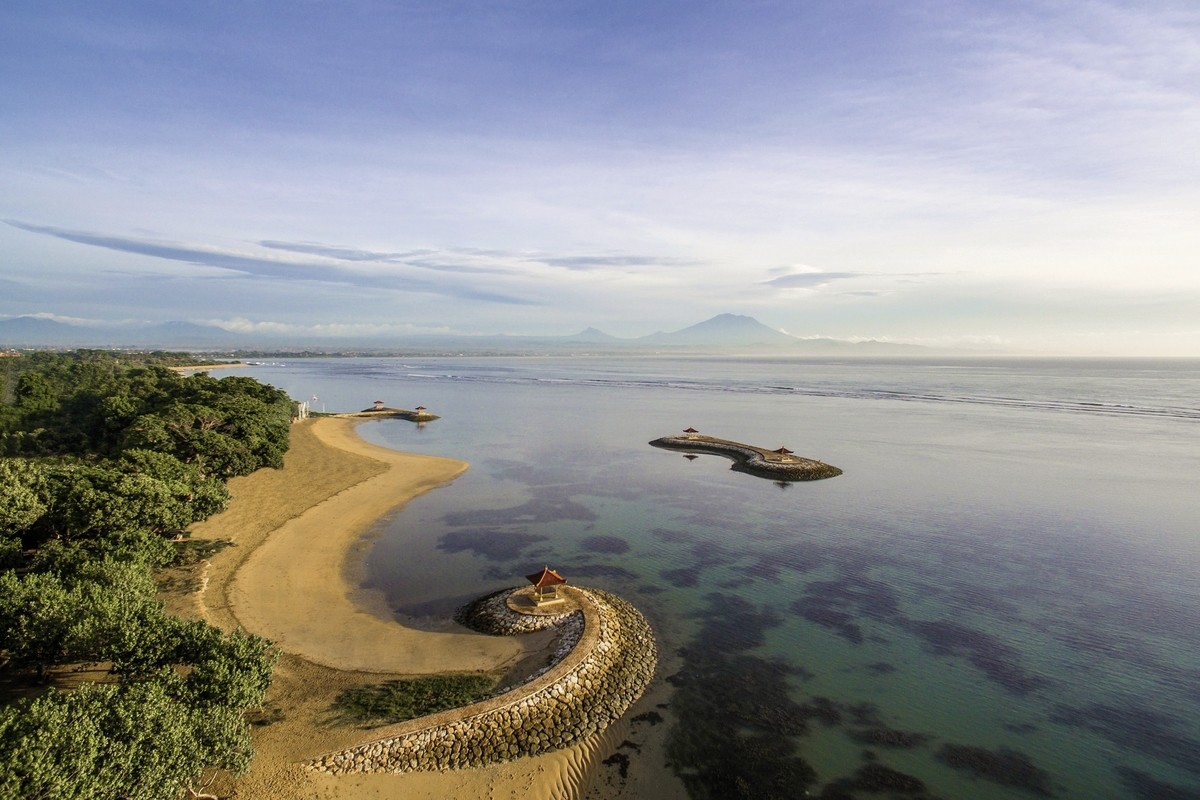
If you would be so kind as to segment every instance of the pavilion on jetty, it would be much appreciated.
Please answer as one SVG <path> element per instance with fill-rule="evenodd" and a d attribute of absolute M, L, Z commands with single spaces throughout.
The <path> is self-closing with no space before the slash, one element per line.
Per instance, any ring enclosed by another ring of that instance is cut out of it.
<path fill-rule="evenodd" d="M 693 427 L 688 427 L 679 435 L 666 436 L 649 442 L 652 446 L 669 449 L 704 452 L 723 456 L 734 460 L 733 470 L 777 481 L 810 481 L 833 477 L 842 474 L 841 469 L 817 460 L 798 456 L 790 449 L 783 447 L 773 450 L 728 440 L 703 435 Z"/>
<path fill-rule="evenodd" d="M 561 601 L 556 587 L 566 584 L 566 580 L 556 571 L 544 566 L 543 570 L 526 576 L 534 588 L 533 595 L 535 602 L 539 605 Z"/>
<path fill-rule="evenodd" d="M 355 417 L 399 418 L 421 423 L 438 419 L 439 417 L 429 412 L 424 405 L 419 405 L 413 410 L 388 407 L 383 400 L 375 400 L 372 407 L 345 415 Z"/>

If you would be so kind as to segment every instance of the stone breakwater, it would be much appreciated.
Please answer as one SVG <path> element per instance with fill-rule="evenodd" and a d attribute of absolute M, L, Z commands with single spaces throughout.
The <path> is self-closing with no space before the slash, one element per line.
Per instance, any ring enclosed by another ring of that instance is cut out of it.
<path fill-rule="evenodd" d="M 712 453 L 730 458 L 735 462 L 730 469 L 774 480 L 793 481 L 804 481 L 825 479 L 843 474 L 840 468 L 812 459 L 791 455 L 784 455 L 761 447 L 700 435 L 688 436 L 667 436 L 651 441 L 650 445 L 661 448 Z"/>
<path fill-rule="evenodd" d="M 574 648 L 582 637 L 584 626 L 583 612 L 572 602 L 570 610 L 559 613 L 546 612 L 539 608 L 535 614 L 513 610 L 513 598 L 518 597 L 528 604 L 532 603 L 531 594 L 528 589 L 524 591 L 515 591 L 509 588 L 478 599 L 459 609 L 454 620 L 465 626 L 489 635 L 518 635 L 556 627 L 560 631 L 554 648 L 544 667 L 528 677 L 522 684 L 527 683 L 547 672 L 564 659 Z M 508 685 L 498 690 L 495 694 L 501 694 L 517 687 Z"/>
<path fill-rule="evenodd" d="M 578 612 L 533 616 L 513 611 L 505 602 L 507 591 L 476 602 L 463 611 L 473 626 L 496 633 L 530 624 L 520 617 L 536 620 L 537 626 L 580 624 L 581 629 L 574 647 L 559 661 L 527 683 L 478 703 L 371 731 L 369 742 L 314 759 L 305 765 L 311 770 L 331 774 L 457 769 L 484 766 L 567 747 L 615 722 L 639 698 L 651 681 L 657 662 L 657 649 L 649 624 L 636 608 L 618 596 L 594 589 L 560 586 L 559 591 Z"/>

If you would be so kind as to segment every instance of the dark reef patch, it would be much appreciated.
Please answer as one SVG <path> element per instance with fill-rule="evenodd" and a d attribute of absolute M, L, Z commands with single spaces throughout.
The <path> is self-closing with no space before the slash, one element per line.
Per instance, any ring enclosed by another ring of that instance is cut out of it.
<path fill-rule="evenodd" d="M 696 586 L 699 582 L 699 578 L 702 568 L 698 566 L 688 567 L 664 570 L 659 573 L 662 578 L 676 588 L 691 588 Z"/>
<path fill-rule="evenodd" d="M 443 519 L 446 525 L 452 527 L 460 527 L 522 525 L 533 523 L 551 523 L 566 520 L 593 522 L 598 518 L 595 512 L 586 506 L 567 497 L 536 497 L 523 504 L 504 508 L 473 509 L 446 514 Z"/>
<path fill-rule="evenodd" d="M 695 536 L 682 530 L 658 527 L 651 529 L 650 533 L 655 537 L 664 542 L 669 543 L 683 543 L 693 540 Z"/>
<path fill-rule="evenodd" d="M 933 738 L 929 735 L 921 733 L 894 729 L 887 726 L 879 726 L 855 730 L 850 732 L 851 738 L 862 744 L 877 747 L 884 747 L 900 749 L 909 749 L 925 745 Z"/>
<path fill-rule="evenodd" d="M 864 726 L 879 727 L 884 725 L 879 707 L 873 703 L 867 702 L 863 702 L 857 704 L 845 706 L 845 711 L 851 718 L 854 724 Z"/>
<path fill-rule="evenodd" d="M 981 747 L 948 743 L 939 750 L 937 757 L 948 766 L 996 784 L 1016 788 L 1044 797 L 1054 796 L 1049 773 L 1035 765 L 1027 755 L 1003 747 L 994 751 Z"/>
<path fill-rule="evenodd" d="M 806 542 L 789 542 L 788 546 L 760 556 L 754 562 L 751 572 L 767 580 L 778 580 L 784 571 L 799 574 L 803 574 L 819 568 L 829 559 L 823 547 Z"/>
<path fill-rule="evenodd" d="M 1047 684 L 1044 679 L 1026 672 L 1019 664 L 1020 656 L 1017 650 L 994 637 L 972 628 L 950 621 L 926 621 L 912 620 L 907 625 L 908 629 L 922 639 L 930 652 L 940 656 L 955 656 L 964 657 L 989 678 L 1013 694 L 1024 695 Z"/>
<path fill-rule="evenodd" d="M 630 547 L 629 543 L 624 539 L 619 537 L 602 535 L 594 535 L 584 538 L 581 543 L 584 548 L 591 552 L 599 553 L 618 554 L 623 554 L 629 551 Z"/>
<path fill-rule="evenodd" d="M 526 547 L 548 538 L 541 535 L 482 530 L 460 530 L 449 532 L 441 536 L 438 542 L 438 549 L 445 552 L 454 553 L 468 551 L 492 561 L 507 561 L 519 557 Z"/>
<path fill-rule="evenodd" d="M 735 596 L 717 593 L 710 595 L 699 635 L 681 651 L 685 664 L 668 681 L 677 688 L 671 705 L 677 720 L 668 733 L 667 754 L 672 766 L 693 798 L 802 798 L 817 778 L 811 766 L 796 754 L 796 744 L 790 737 L 804 733 L 813 710 L 790 699 L 788 681 L 791 670 L 786 663 L 748 654 L 765 641 L 765 630 L 779 624 L 779 617 L 769 610 L 761 609 Z"/>
<path fill-rule="evenodd" d="M 790 608 L 793 612 L 855 644 L 868 640 L 861 624 L 862 620 L 867 619 L 902 627 L 909 621 L 901 614 L 899 597 L 886 583 L 865 577 L 863 566 L 856 563 L 843 564 L 840 576 L 834 580 L 816 581 L 806 585 L 804 595 L 792 603 Z"/>
<path fill-rule="evenodd" d="M 854 644 L 861 644 L 865 638 L 860 626 L 854 622 L 854 618 L 851 614 L 831 607 L 823 601 L 814 601 L 808 598 L 803 598 L 792 603 L 791 610 L 805 619 L 829 630 Z"/>
<path fill-rule="evenodd" d="M 857 790 L 875 793 L 880 792 L 888 792 L 908 794 L 921 793 L 925 792 L 925 784 L 918 778 L 898 771 L 876 762 L 872 762 L 860 767 L 855 773 L 851 781 L 851 787 Z"/>
<path fill-rule="evenodd" d="M 1200 789 L 1195 788 L 1189 789 L 1181 787 L 1155 779 L 1146 773 L 1127 767 L 1119 767 L 1117 772 L 1121 779 L 1123 784 L 1129 788 L 1139 800 L 1200 800 Z"/>
<path fill-rule="evenodd" d="M 827 697 L 813 696 L 808 703 L 802 704 L 798 707 L 801 718 L 805 720 L 814 719 L 829 727 L 841 724 L 843 717 L 842 711 L 837 703 Z"/>
<path fill-rule="evenodd" d="M 767 630 L 780 624 L 781 618 L 772 610 L 767 608 L 759 609 L 738 596 L 722 593 L 710 593 L 707 598 L 710 605 L 710 612 L 705 615 L 706 621 L 699 637 L 700 641 L 731 653 L 757 648 L 765 644 L 765 634 Z"/>
<path fill-rule="evenodd" d="M 736 560 L 736 555 L 724 546 L 709 542 L 700 542 L 692 545 L 691 550 L 694 560 L 690 565 L 660 572 L 660 576 L 677 588 L 692 588 L 699 584 L 701 574 L 707 569 L 726 565 Z M 724 588 L 733 589 L 743 585 L 744 581 L 736 581 L 724 586 Z"/>
<path fill-rule="evenodd" d="M 881 676 L 893 673 L 898 670 L 895 666 L 886 662 L 876 662 L 865 666 L 866 671 L 875 676 Z"/>
<path fill-rule="evenodd" d="M 1178 720 L 1145 708 L 1126 706 L 1093 705 L 1085 708 L 1058 707 L 1052 717 L 1054 722 L 1090 730 L 1102 736 L 1120 748 L 1160 759 L 1195 775 L 1200 775 L 1200 742 L 1176 731 Z"/>

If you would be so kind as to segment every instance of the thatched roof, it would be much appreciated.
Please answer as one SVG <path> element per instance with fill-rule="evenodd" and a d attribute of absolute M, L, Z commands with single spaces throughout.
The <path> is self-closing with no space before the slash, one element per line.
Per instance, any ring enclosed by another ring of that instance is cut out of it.
<path fill-rule="evenodd" d="M 568 583 L 560 574 L 546 566 L 542 569 L 544 570 L 525 576 L 534 586 L 539 589 Z"/>

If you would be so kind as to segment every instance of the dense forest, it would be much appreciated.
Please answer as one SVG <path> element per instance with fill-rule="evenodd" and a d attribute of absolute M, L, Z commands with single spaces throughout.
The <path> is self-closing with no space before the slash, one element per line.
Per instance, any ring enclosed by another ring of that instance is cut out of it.
<path fill-rule="evenodd" d="M 251 757 L 246 711 L 261 706 L 276 656 L 266 640 L 238 631 L 226 633 L 201 621 L 167 616 L 156 597 L 154 574 L 180 556 L 174 533 L 225 508 L 228 478 L 279 465 L 287 447 L 292 405 L 285 393 L 245 377 L 184 376 L 162 365 L 180 360 L 167 354 L 144 358 L 83 350 L 70 354 L 38 353 L 0 360 L 0 623 L 0 797 L 168 800 L 193 793 L 216 770 L 243 771 Z M 80 685 L 69 677 L 78 665 L 88 665 L 101 679 Z"/>

